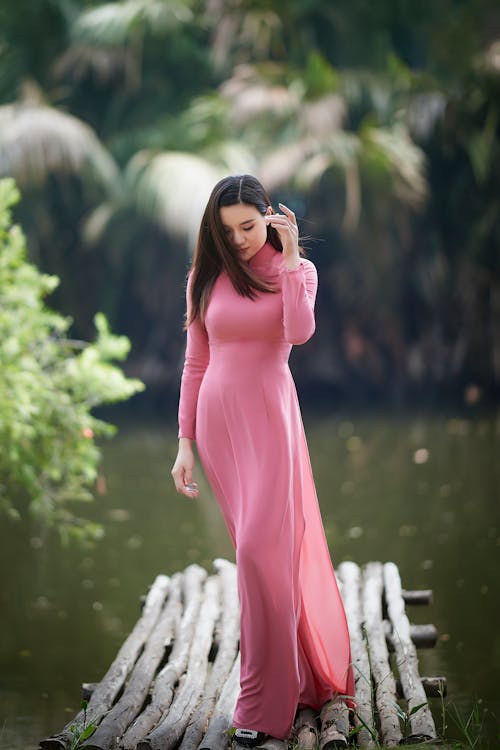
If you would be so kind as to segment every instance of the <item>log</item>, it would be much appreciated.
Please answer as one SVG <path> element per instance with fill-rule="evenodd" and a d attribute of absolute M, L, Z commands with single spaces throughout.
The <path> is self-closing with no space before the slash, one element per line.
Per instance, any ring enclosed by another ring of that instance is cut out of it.
<path fill-rule="evenodd" d="M 362 600 L 371 669 L 371 673 L 375 681 L 376 704 L 379 718 L 381 735 L 383 743 L 388 746 L 398 745 L 402 739 L 402 735 L 396 708 L 396 691 L 394 678 L 390 665 L 382 621 L 383 568 L 381 563 L 371 562 L 364 567 Z"/>
<path fill-rule="evenodd" d="M 87 707 L 87 724 L 99 724 L 102 718 L 109 710 L 123 686 L 127 677 L 155 626 L 162 609 L 170 584 L 170 579 L 164 575 L 158 575 L 155 580 L 147 596 L 140 618 L 123 644 L 114 660 L 103 678 L 93 691 Z M 58 734 L 42 740 L 40 744 L 41 750 L 58 750 L 69 748 L 73 740 L 71 729 L 73 725 L 81 729 L 84 723 L 84 713 L 82 709 Z"/>
<path fill-rule="evenodd" d="M 421 681 L 426 697 L 446 697 L 447 693 L 447 681 L 445 677 L 439 676 L 426 677 L 422 676 Z M 396 678 L 396 689 L 398 698 L 404 698 L 404 693 L 403 688 L 400 680 Z"/>
<path fill-rule="evenodd" d="M 294 734 L 296 738 L 296 750 L 314 750 L 317 748 L 318 734 L 316 716 L 315 712 L 311 708 L 305 707 L 299 710 L 294 725 Z"/>
<path fill-rule="evenodd" d="M 176 636 L 169 660 L 156 677 L 151 696 L 150 702 L 129 728 L 121 740 L 121 746 L 127 750 L 135 750 L 138 744 L 160 721 L 166 714 L 173 700 L 176 686 L 186 669 L 202 602 L 203 592 L 203 585 L 207 577 L 207 572 L 198 565 L 187 566 L 184 572 L 183 589 L 184 610 L 177 628 Z"/>
<path fill-rule="evenodd" d="M 240 669 L 240 654 L 238 653 L 228 678 L 221 692 L 209 722 L 207 730 L 203 739 L 196 750 L 226 750 L 229 742 L 228 731 L 231 726 L 233 714 L 235 709 L 239 689 Z"/>
<path fill-rule="evenodd" d="M 82 701 L 86 701 L 88 702 L 98 683 L 90 683 L 86 682 L 82 683 L 81 694 Z"/>
<path fill-rule="evenodd" d="M 170 645 L 174 635 L 180 607 L 180 601 L 182 574 L 178 573 L 172 576 L 169 597 L 155 628 L 146 644 L 144 649 L 133 670 L 122 695 L 99 725 L 89 740 L 81 746 L 86 750 L 109 750 L 122 735 L 141 710 L 149 691 L 156 672 L 165 652 L 166 647 Z"/>
<path fill-rule="evenodd" d="M 254 748 L 256 750 L 288 750 L 288 744 L 286 741 L 271 737 L 270 737 Z"/>
<path fill-rule="evenodd" d="M 412 641 L 417 648 L 430 648 L 436 645 L 438 637 L 438 632 L 436 627 L 432 624 L 419 624 L 421 625 L 410 624 L 410 637 Z M 394 651 L 394 647 L 391 638 L 392 626 L 389 620 L 383 620 L 384 630 L 389 651 Z"/>
<path fill-rule="evenodd" d="M 385 597 L 389 616 L 393 629 L 392 639 L 395 651 L 397 664 L 405 698 L 408 702 L 407 715 L 418 706 L 422 705 L 413 715 L 409 716 L 410 734 L 405 740 L 413 742 L 424 742 L 437 739 L 436 729 L 418 671 L 418 663 L 416 649 L 411 639 L 409 621 L 405 611 L 405 603 L 403 597 L 400 576 L 396 564 L 389 562 L 384 564 Z"/>
<path fill-rule="evenodd" d="M 347 747 L 348 742 L 347 738 L 349 734 L 349 714 L 347 704 L 342 700 L 337 698 L 329 701 L 322 707 L 320 715 L 321 721 L 321 729 L 319 743 L 320 750 L 330 750 L 337 747 Z"/>
<path fill-rule="evenodd" d="M 432 590 L 402 590 L 402 596 L 405 604 L 416 605 L 421 605 L 428 604 L 432 603 L 433 599 L 433 594 Z"/>
<path fill-rule="evenodd" d="M 189 657 L 188 666 L 182 684 L 178 689 L 167 715 L 154 730 L 138 743 L 137 750 L 171 750 L 178 744 L 193 713 L 200 701 L 205 684 L 207 672 L 208 656 L 211 647 L 215 623 L 219 612 L 219 593 L 220 581 L 218 576 L 212 576 L 207 579 L 204 595 Z"/>
<path fill-rule="evenodd" d="M 224 560 L 215 560 L 214 564 L 221 583 L 221 598 L 220 609 L 221 615 L 216 626 L 218 633 L 218 649 L 206 687 L 203 698 L 188 724 L 182 741 L 178 750 L 191 750 L 198 746 L 206 730 L 217 699 L 233 665 L 238 649 L 240 628 L 237 583 L 236 565 Z"/>
<path fill-rule="evenodd" d="M 376 731 L 374 721 L 374 712 L 372 698 L 372 689 L 369 660 L 365 641 L 362 635 L 362 615 L 360 595 L 361 583 L 361 575 L 359 566 L 355 562 L 347 561 L 340 564 L 337 572 L 340 590 L 346 613 L 350 635 L 352 663 L 355 675 L 355 696 L 356 708 L 354 714 L 354 725 L 359 746 L 370 749 L 375 747 Z"/>

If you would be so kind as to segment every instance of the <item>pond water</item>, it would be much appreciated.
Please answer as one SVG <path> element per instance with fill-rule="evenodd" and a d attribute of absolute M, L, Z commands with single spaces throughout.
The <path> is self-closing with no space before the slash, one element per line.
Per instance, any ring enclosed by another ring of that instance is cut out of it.
<path fill-rule="evenodd" d="M 425 415 L 304 415 L 321 508 L 334 565 L 348 558 L 361 564 L 371 560 L 396 561 L 406 589 L 432 588 L 435 597 L 432 605 L 407 609 L 412 623 L 434 622 L 440 634 L 436 648 L 419 651 L 421 675 L 446 675 L 448 683 L 448 700 L 465 718 L 476 701 L 485 720 L 482 747 L 499 747 L 498 720 L 500 713 L 500 650 L 498 573 L 500 557 L 500 415 L 465 417 Z M 217 506 L 198 471 L 201 494 L 196 502 L 176 495 L 169 473 L 177 447 L 172 419 L 162 424 L 123 424 L 117 437 L 104 446 L 103 470 L 107 492 L 83 510 L 104 523 L 107 536 L 94 549 L 62 548 L 54 535 L 37 530 L 32 524 L 13 524 L 3 519 L 0 528 L 0 603 L 1 607 L 0 676 L 0 749 L 36 747 L 40 738 L 60 729 L 79 708 L 81 683 L 99 681 L 139 615 L 139 598 L 159 572 L 171 573 L 194 561 L 210 569 L 213 558 L 235 556 Z M 448 738 L 462 737 L 449 718 Z M 439 732 L 441 728 L 439 705 L 433 701 Z"/>

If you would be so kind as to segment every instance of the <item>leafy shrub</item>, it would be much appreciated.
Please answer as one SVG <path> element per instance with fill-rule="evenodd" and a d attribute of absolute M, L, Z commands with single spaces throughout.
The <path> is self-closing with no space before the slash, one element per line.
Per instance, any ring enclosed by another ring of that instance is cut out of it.
<path fill-rule="evenodd" d="M 70 507 L 72 501 L 91 500 L 100 456 L 94 437 L 114 435 L 115 427 L 91 414 L 93 407 L 127 399 L 145 387 L 139 380 L 127 378 L 112 360 L 123 360 L 128 354 L 130 343 L 127 337 L 112 335 L 105 317 L 99 313 L 94 318 L 98 336 L 93 343 L 74 341 L 67 336 L 71 320 L 50 309 L 43 300 L 59 283 L 59 278 L 40 273 L 26 258 L 26 243 L 21 227 L 12 224 L 11 208 L 19 199 L 19 193 L 13 179 L 0 180 L 0 509 L 15 519 L 20 517 L 27 498 L 31 514 L 60 531 L 63 541 L 74 537 L 84 540 L 100 537 L 101 527 L 74 514 Z"/>

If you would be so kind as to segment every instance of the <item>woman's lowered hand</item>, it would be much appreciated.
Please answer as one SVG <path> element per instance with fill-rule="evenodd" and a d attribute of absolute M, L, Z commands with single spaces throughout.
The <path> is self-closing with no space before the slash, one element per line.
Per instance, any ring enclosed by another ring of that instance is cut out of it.
<path fill-rule="evenodd" d="M 193 473 L 195 461 L 190 439 L 186 438 L 179 438 L 179 445 L 178 454 L 171 472 L 177 491 L 187 497 L 194 498 L 198 496 L 198 487 L 197 483 L 193 481 Z"/>

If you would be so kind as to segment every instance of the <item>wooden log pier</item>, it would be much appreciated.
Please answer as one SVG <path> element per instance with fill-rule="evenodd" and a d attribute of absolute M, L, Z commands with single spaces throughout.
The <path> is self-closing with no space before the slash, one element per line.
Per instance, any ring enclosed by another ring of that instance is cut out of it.
<path fill-rule="evenodd" d="M 142 614 L 100 683 L 84 683 L 83 698 L 89 702 L 60 732 L 40 741 L 40 750 L 69 750 L 75 746 L 89 750 L 229 750 L 231 721 L 239 689 L 239 610 L 235 564 L 217 558 L 212 575 L 196 564 L 170 576 L 158 575 L 144 600 Z M 433 625 L 411 625 L 405 607 L 430 603 L 431 591 L 404 591 L 396 564 L 371 562 L 361 567 L 350 560 L 339 564 L 336 573 L 349 625 L 355 682 L 355 709 L 349 709 L 341 699 L 328 701 L 319 712 L 306 707 L 298 711 L 290 740 L 295 750 L 330 750 L 336 747 L 370 748 L 439 741 L 427 698 L 446 694 L 446 678 L 419 676 L 417 649 L 435 646 L 438 633 Z M 96 726 L 90 738 L 76 745 L 75 735 L 90 724 Z M 286 743 L 270 739 L 261 746 L 267 750 L 286 750 Z"/>

